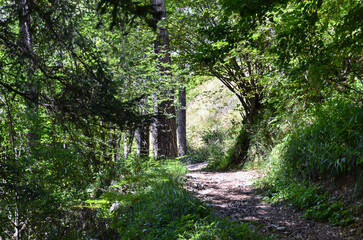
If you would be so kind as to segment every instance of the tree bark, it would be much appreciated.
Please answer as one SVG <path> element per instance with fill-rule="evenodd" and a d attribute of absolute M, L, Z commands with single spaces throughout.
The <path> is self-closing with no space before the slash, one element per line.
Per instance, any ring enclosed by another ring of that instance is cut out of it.
<path fill-rule="evenodd" d="M 135 134 L 135 130 L 131 129 L 133 130 L 129 130 L 125 131 L 124 136 L 124 158 L 127 159 L 128 159 L 128 157 L 131 152 L 132 146 L 134 139 Z"/>
<path fill-rule="evenodd" d="M 32 56 L 32 45 L 31 22 L 31 5 L 30 0 L 16 0 L 15 3 L 17 7 L 17 13 L 19 21 L 19 33 L 18 46 L 22 56 L 21 62 L 23 66 L 25 78 L 27 81 L 25 85 L 27 97 L 25 101 L 27 107 L 26 112 L 27 124 L 29 130 L 27 134 L 29 154 L 33 155 L 36 151 L 36 147 L 39 145 L 38 124 L 37 117 L 38 119 L 38 93 L 37 89 L 38 87 L 33 76 L 35 71 L 35 65 Z M 14 219 L 14 234 L 12 238 L 21 240 L 23 231 L 26 227 L 26 221 L 22 221 L 23 216 L 20 214 L 21 210 L 16 206 Z M 18 204 L 19 191 L 16 191 L 16 205 Z"/>
<path fill-rule="evenodd" d="M 28 98 L 26 99 L 27 111 L 27 115 L 29 123 L 29 131 L 27 135 L 30 152 L 33 152 L 34 147 L 38 145 L 38 140 L 39 138 L 36 125 L 37 125 L 38 101 L 38 93 L 37 89 L 38 87 L 33 77 L 35 69 L 34 62 L 32 56 L 32 43 L 31 24 L 31 20 L 30 11 L 31 5 L 29 0 L 17 0 L 16 2 L 18 10 L 19 26 L 19 41 L 18 39 L 19 48 L 23 56 L 23 63 L 25 67 L 25 73 L 27 77 L 28 82 L 26 86 L 27 87 L 26 92 Z"/>
<path fill-rule="evenodd" d="M 137 130 L 137 145 L 138 153 L 139 157 L 143 158 L 147 158 L 149 155 L 149 150 L 150 146 L 149 141 L 150 136 L 149 131 L 149 124 L 144 123 L 140 125 Z"/>
<path fill-rule="evenodd" d="M 163 99 L 167 98 L 169 100 L 164 100 L 158 104 L 158 98 L 156 94 L 154 99 L 155 103 L 155 111 L 157 115 L 156 119 L 153 124 L 153 144 L 154 154 L 156 159 L 165 158 L 176 158 L 178 153 L 177 148 L 177 142 L 175 110 L 172 90 L 163 90 L 164 92 L 160 94 Z M 167 65 L 171 63 L 169 52 L 169 39 L 168 30 L 166 26 L 166 8 L 164 0 L 151 0 L 151 4 L 159 14 L 158 18 L 154 20 L 158 22 L 157 37 L 154 43 L 154 50 L 158 63 L 158 67 L 162 76 L 170 76 L 170 69 Z"/>
<path fill-rule="evenodd" d="M 179 154 L 179 156 L 185 156 L 186 154 L 187 149 L 186 132 L 186 91 L 185 87 L 182 87 L 179 91 L 179 98 L 180 108 L 178 112 L 178 120 L 177 118 L 178 124 L 177 128 L 178 134 Z"/>
<path fill-rule="evenodd" d="M 138 125 L 136 134 L 137 146 L 137 150 L 138 156 L 145 159 L 149 157 L 150 141 L 150 123 L 147 121 L 145 121 Z M 145 103 L 141 103 L 141 114 L 148 114 L 148 111 L 144 108 L 146 107 Z M 147 100 L 146 96 L 143 101 L 147 102 Z"/>

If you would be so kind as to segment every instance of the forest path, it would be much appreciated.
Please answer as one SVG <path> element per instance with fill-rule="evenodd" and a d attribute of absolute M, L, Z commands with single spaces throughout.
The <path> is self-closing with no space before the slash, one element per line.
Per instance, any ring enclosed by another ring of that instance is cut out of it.
<path fill-rule="evenodd" d="M 259 233 L 266 234 L 273 234 L 278 239 L 302 239 L 307 240 L 360 239 L 358 236 L 352 236 L 348 230 L 344 230 L 327 224 L 305 219 L 302 212 L 282 204 L 269 204 L 264 202 L 262 196 L 256 193 L 256 189 L 252 185 L 254 180 L 262 175 L 254 170 L 248 171 L 226 172 L 207 172 L 202 170 L 206 165 L 204 162 L 197 164 L 192 164 L 188 165 L 189 172 L 186 176 L 187 182 L 187 190 L 191 192 L 196 197 L 210 205 L 219 215 L 229 217 L 232 221 L 251 222 L 257 227 Z"/>

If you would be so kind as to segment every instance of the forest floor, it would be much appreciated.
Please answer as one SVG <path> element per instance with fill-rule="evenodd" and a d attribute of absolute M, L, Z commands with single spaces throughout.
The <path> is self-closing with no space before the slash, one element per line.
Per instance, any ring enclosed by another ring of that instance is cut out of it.
<path fill-rule="evenodd" d="M 207 165 L 204 163 L 188 165 L 189 172 L 186 176 L 187 182 L 186 187 L 194 196 L 207 203 L 207 205 L 212 207 L 217 214 L 223 216 L 227 217 L 234 221 L 249 222 L 253 224 L 261 234 L 272 234 L 278 239 L 328 240 L 339 239 L 361 239 L 362 236 L 355 235 L 350 229 L 336 227 L 329 224 L 303 218 L 303 212 L 284 204 L 270 204 L 263 201 L 263 197 L 257 193 L 257 189 L 252 186 L 254 180 L 262 175 L 259 172 L 254 170 L 247 171 L 225 172 L 209 172 L 201 170 Z"/>

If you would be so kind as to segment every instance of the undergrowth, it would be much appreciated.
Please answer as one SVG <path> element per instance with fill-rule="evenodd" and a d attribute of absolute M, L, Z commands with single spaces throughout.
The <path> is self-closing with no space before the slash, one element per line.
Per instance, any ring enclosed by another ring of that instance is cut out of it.
<path fill-rule="evenodd" d="M 336 225 L 348 225 L 354 222 L 355 218 L 354 207 L 350 207 L 345 203 L 347 199 L 338 199 L 323 187 L 318 185 L 318 181 L 325 180 L 333 185 L 336 180 L 346 178 L 349 174 L 357 179 L 354 193 L 352 197 L 361 196 L 363 190 L 358 187 L 362 173 L 363 157 L 363 109 L 351 102 L 338 99 L 334 99 L 322 104 L 318 105 L 309 111 L 297 112 L 298 118 L 292 117 L 294 121 L 292 125 L 288 115 L 283 121 L 281 115 L 274 118 L 268 117 L 260 125 L 273 126 L 277 127 L 271 130 L 262 127 L 256 134 L 261 137 L 254 139 L 250 152 L 265 159 L 263 166 L 267 174 L 263 179 L 257 182 L 257 186 L 264 189 L 266 195 L 265 200 L 273 203 L 284 201 L 288 202 L 300 209 L 305 211 L 304 217 L 329 222 Z M 267 145 L 261 136 L 267 133 L 274 144 Z"/>
<path fill-rule="evenodd" d="M 257 185 L 265 190 L 263 193 L 265 196 L 264 201 L 273 203 L 286 202 L 291 204 L 296 208 L 304 211 L 304 217 L 310 219 L 314 219 L 322 221 L 327 221 L 335 225 L 343 226 L 351 224 L 355 222 L 354 212 L 354 208 L 349 207 L 341 200 L 334 197 L 329 197 L 329 192 L 325 191 L 323 187 L 306 182 L 299 182 L 290 178 L 289 181 L 278 181 L 274 183 L 269 182 L 266 179 L 261 182 L 257 183 Z"/>
<path fill-rule="evenodd" d="M 199 148 L 194 148 L 191 146 L 188 147 L 188 155 L 183 158 L 183 161 L 189 163 L 207 162 L 211 164 L 218 161 L 224 157 L 226 149 L 225 144 L 226 140 L 226 136 L 230 135 L 227 130 L 216 129 L 203 131 L 200 134 L 202 144 Z"/>
<path fill-rule="evenodd" d="M 298 129 L 292 133 L 283 157 L 286 163 L 290 164 L 292 168 L 298 170 L 300 174 L 308 178 L 316 179 L 328 175 L 331 179 L 336 179 L 362 167 L 363 163 L 363 109 L 351 103 L 337 102 L 333 102 L 317 108 L 316 113 L 312 122 L 308 123 L 306 127 Z"/>
<path fill-rule="evenodd" d="M 228 163 L 225 160 L 225 156 L 228 150 L 232 147 L 235 136 L 238 134 L 237 122 L 241 121 L 241 115 L 237 109 L 239 101 L 228 89 L 226 89 L 220 81 L 216 79 L 210 79 L 207 81 L 201 82 L 198 86 L 191 90 L 188 97 L 187 120 L 188 156 L 184 157 L 182 161 L 189 163 L 208 162 L 209 168 L 219 165 L 227 167 Z"/>
<path fill-rule="evenodd" d="M 132 176 L 125 177 L 121 182 L 112 186 L 113 191 L 106 192 L 100 199 L 87 201 L 88 207 L 98 208 L 104 215 L 112 221 L 110 228 L 116 229 L 121 239 L 214 239 L 264 239 L 253 231 L 253 227 L 248 224 L 241 224 L 229 221 L 218 217 L 212 214 L 211 210 L 200 201 L 189 194 L 183 187 L 183 176 L 185 173 L 185 167 L 180 163 L 176 161 L 166 161 L 162 163 L 158 162 L 153 166 L 146 170 Z"/>

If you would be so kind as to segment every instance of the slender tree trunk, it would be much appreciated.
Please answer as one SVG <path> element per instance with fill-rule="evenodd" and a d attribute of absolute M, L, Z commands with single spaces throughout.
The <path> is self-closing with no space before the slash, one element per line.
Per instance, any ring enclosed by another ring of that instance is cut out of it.
<path fill-rule="evenodd" d="M 39 138 L 36 125 L 37 125 L 38 101 L 38 93 L 37 89 L 38 87 L 33 77 L 35 69 L 35 65 L 32 56 L 32 43 L 31 22 L 30 9 L 31 7 L 30 0 L 17 0 L 16 3 L 18 8 L 19 26 L 19 46 L 21 51 L 23 55 L 23 61 L 25 68 L 25 73 L 27 77 L 27 89 L 26 91 L 28 99 L 26 99 L 28 122 L 29 120 L 29 126 L 28 139 L 30 151 L 33 152 L 34 147 L 38 145 L 38 138 Z"/>
<path fill-rule="evenodd" d="M 137 130 L 137 145 L 138 153 L 141 158 L 147 158 L 149 155 L 149 150 L 150 146 L 149 141 L 150 136 L 149 131 L 149 124 L 144 123 L 140 125 Z"/>
<path fill-rule="evenodd" d="M 20 33 L 19 39 L 19 43 L 22 53 L 25 54 L 30 53 L 32 48 L 31 24 L 30 11 L 30 4 L 29 0 L 18 0 L 16 1 L 18 9 L 19 25 L 19 35 Z"/>
<path fill-rule="evenodd" d="M 178 120 L 177 118 L 178 124 L 178 130 L 177 128 L 178 134 L 179 154 L 179 156 L 183 156 L 186 155 L 187 148 L 186 133 L 186 91 L 185 87 L 182 87 L 179 91 L 179 98 L 180 108 L 178 112 Z"/>
<path fill-rule="evenodd" d="M 120 163 L 120 153 L 121 149 L 122 135 L 122 131 L 120 130 L 117 140 L 116 150 L 115 157 L 116 162 L 118 165 L 119 167 Z"/>
<path fill-rule="evenodd" d="M 22 54 L 22 62 L 24 69 L 24 74 L 26 77 L 27 82 L 26 85 L 26 92 L 27 96 L 26 103 L 27 107 L 26 111 L 27 117 L 28 130 L 29 128 L 28 135 L 27 133 L 29 153 L 34 155 L 36 147 L 39 143 L 38 128 L 37 129 L 38 96 L 37 89 L 38 87 L 33 76 L 35 71 L 35 65 L 32 56 L 32 44 L 31 21 L 31 5 L 30 0 L 16 0 L 15 3 L 17 7 L 17 11 L 19 22 L 19 36 L 18 43 L 19 49 Z M 13 239 L 21 239 L 22 232 L 26 225 L 26 221 L 21 221 L 24 216 L 22 216 L 22 211 L 17 206 L 15 209 L 15 217 L 14 224 L 15 226 Z M 18 199 L 19 192 L 15 192 Z M 18 206 L 17 200 L 15 205 Z"/>
<path fill-rule="evenodd" d="M 124 157 L 126 160 L 131 152 L 132 146 L 134 140 L 135 134 L 135 130 L 126 130 L 124 134 Z"/>
<path fill-rule="evenodd" d="M 123 140 L 124 148 L 124 158 L 127 159 L 128 157 L 129 152 L 128 151 L 128 135 L 126 130 L 124 133 L 124 142 Z"/>
<path fill-rule="evenodd" d="M 11 142 L 11 150 L 12 154 L 11 154 L 14 159 L 16 158 L 15 137 L 14 125 L 13 122 L 12 109 L 9 102 L 6 94 L 4 93 L 2 93 L 4 97 L 4 99 L 1 98 L 1 96 L 0 96 L 0 100 L 6 105 L 7 113 L 7 115 L 4 111 L 4 119 L 6 119 L 7 117 L 9 124 L 9 135 Z M 6 154 L 5 156 L 7 156 Z"/>
<path fill-rule="evenodd" d="M 172 90 L 164 90 L 164 93 L 160 94 L 163 99 L 167 98 L 169 100 L 165 100 L 158 104 L 158 99 L 155 94 L 155 112 L 159 115 L 153 124 L 153 144 L 154 154 L 156 159 L 165 158 L 172 158 L 177 157 L 178 152 L 177 149 L 177 136 L 176 131 L 177 127 L 176 125 L 175 110 Z M 158 65 L 161 75 L 170 76 L 170 68 L 164 64 L 171 64 L 169 52 L 169 41 L 168 30 L 166 26 L 166 8 L 164 0 L 151 0 L 151 4 L 160 15 L 157 21 L 159 26 L 157 32 L 157 38 L 154 43 L 154 50 L 158 61 Z"/>
<path fill-rule="evenodd" d="M 230 160 L 231 164 L 237 166 L 237 165 L 242 166 L 245 164 L 248 159 L 248 151 L 251 141 L 251 137 L 253 134 L 253 126 L 256 121 L 258 114 L 263 108 L 263 106 L 260 102 L 261 96 L 257 93 L 252 97 L 245 100 L 248 104 L 249 108 L 245 108 L 246 116 L 243 120 L 244 127 L 237 137 L 233 152 L 230 156 Z"/>
<path fill-rule="evenodd" d="M 147 121 L 140 123 L 137 129 L 136 135 L 137 145 L 137 152 L 140 158 L 148 158 L 149 154 L 150 144 L 150 125 Z M 142 104 L 141 109 L 141 114 L 145 114 L 149 113 L 145 110 L 145 104 Z M 147 99 L 148 98 L 144 98 L 145 103 Z"/>

